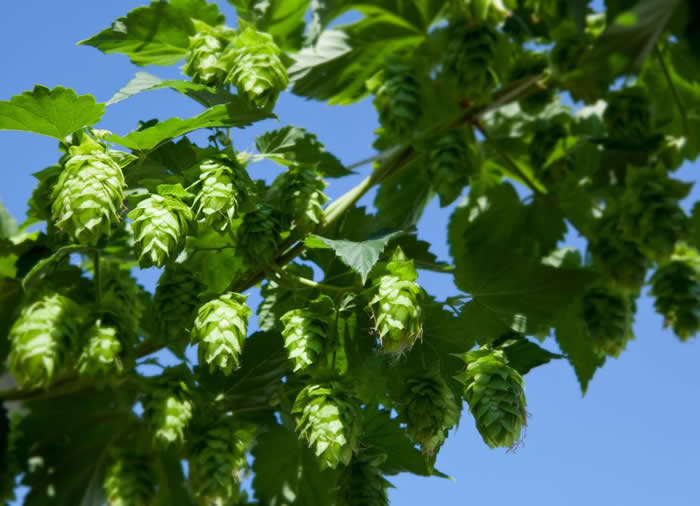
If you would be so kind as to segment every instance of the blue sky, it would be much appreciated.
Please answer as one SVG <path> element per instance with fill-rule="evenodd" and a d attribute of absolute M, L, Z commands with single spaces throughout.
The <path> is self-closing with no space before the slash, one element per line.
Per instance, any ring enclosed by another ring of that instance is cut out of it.
<path fill-rule="evenodd" d="M 454 481 L 405 475 L 390 478 L 396 487 L 390 494 L 393 505 L 464 504 L 586 505 L 651 505 L 698 506 L 700 498 L 696 477 L 700 462 L 699 402 L 700 370 L 696 365 L 700 350 L 699 340 L 683 344 L 662 327 L 662 318 L 654 312 L 651 300 L 645 296 L 639 300 L 635 339 L 619 359 L 612 359 L 596 375 L 585 398 L 581 396 L 572 368 L 563 360 L 534 370 L 525 377 L 530 418 L 524 445 L 513 454 L 485 447 L 467 413 L 444 447 L 436 464 L 442 471 L 454 477 Z M 120 55 L 102 55 L 96 49 L 74 45 L 146 1 L 26 0 L 5 3 L 0 21 L 0 99 L 6 99 L 38 84 L 70 86 L 79 93 L 91 93 L 104 102 L 139 70 Z M 377 118 L 369 100 L 350 107 L 331 107 L 285 94 L 278 106 L 279 123 L 269 121 L 234 133 L 236 149 L 252 149 L 254 136 L 266 130 L 290 123 L 312 130 L 342 160 L 348 164 L 372 155 L 371 143 Z M 1 131 L 0 136 L 0 199 L 14 215 L 22 219 L 35 181 L 30 174 L 54 163 L 58 156 L 55 140 L 24 133 Z M 198 104 L 165 90 L 144 94 L 110 107 L 99 126 L 123 135 L 135 127 L 137 120 L 192 115 L 200 111 Z M 446 228 L 450 210 L 441 210 L 434 201 L 419 224 L 419 236 L 434 243 L 433 250 L 441 259 L 448 259 Z M 456 293 L 447 276 L 437 274 L 423 275 L 421 281 L 428 292 L 442 298 Z M 327 193 L 335 198 L 367 173 L 341 182 L 333 181 Z M 272 165 L 260 164 L 252 167 L 254 177 L 270 177 L 277 173 Z M 697 165 L 686 165 L 677 176 L 686 181 L 697 179 Z M 162 77 L 177 77 L 179 69 L 153 68 L 148 70 Z M 157 273 L 147 271 L 141 278 L 146 287 L 153 287 Z M 222 8 L 232 24 L 233 10 L 222 0 Z M 256 291 L 251 292 L 251 304 L 260 301 Z M 690 199 L 697 200 L 700 192 L 696 189 Z M 546 342 L 549 349 L 556 350 L 554 343 Z"/>

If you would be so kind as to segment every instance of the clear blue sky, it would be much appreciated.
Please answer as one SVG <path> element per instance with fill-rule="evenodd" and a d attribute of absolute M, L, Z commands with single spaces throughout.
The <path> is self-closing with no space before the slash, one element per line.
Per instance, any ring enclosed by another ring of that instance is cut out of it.
<path fill-rule="evenodd" d="M 699 340 L 681 345 L 671 333 L 662 329 L 662 319 L 654 312 L 650 298 L 640 299 L 636 327 L 637 338 L 619 360 L 611 360 L 598 372 L 583 399 L 571 367 L 562 361 L 536 369 L 525 377 L 530 421 L 524 445 L 515 454 L 486 448 L 467 413 L 442 450 L 437 466 L 456 481 L 401 475 L 390 479 L 398 487 L 390 492 L 392 504 L 402 506 L 433 504 L 457 505 L 468 504 L 563 506 L 651 505 L 696 506 L 700 504 L 697 476 L 700 465 L 700 395 Z M 50 87 L 61 85 L 74 88 L 78 93 L 92 93 L 99 101 L 105 101 L 138 70 L 123 55 L 103 55 L 93 48 L 75 46 L 76 42 L 91 35 L 146 0 L 63 0 L 4 1 L 0 17 L 0 99 L 7 99 L 39 83 Z M 348 164 L 372 154 L 371 144 L 377 121 L 369 100 L 350 107 L 331 107 L 285 95 L 276 110 L 282 125 L 293 123 L 315 132 L 327 147 Z M 31 174 L 55 162 L 57 156 L 56 141 L 25 133 L 1 131 L 0 136 L 0 199 L 20 220 L 25 216 L 27 200 L 35 184 Z M 149 92 L 110 107 L 99 126 L 121 134 L 131 130 L 139 119 L 194 115 L 200 106 L 170 91 Z M 434 243 L 433 251 L 447 260 L 446 227 L 451 210 L 441 210 L 433 203 L 419 225 L 419 236 Z M 456 292 L 446 276 L 435 274 L 420 277 L 426 289 L 441 299 Z M 250 129 L 233 132 L 237 149 L 252 149 L 254 136 L 277 125 L 267 121 Z M 327 193 L 334 198 L 358 180 L 349 177 L 347 182 L 333 182 Z M 683 168 L 677 176 L 684 180 L 697 180 L 697 164 Z M 253 177 L 267 177 L 276 174 L 270 165 L 253 166 Z M 163 77 L 177 77 L 178 69 L 152 68 L 147 70 Z M 141 278 L 147 287 L 153 287 L 156 273 L 150 272 Z M 225 1 L 220 1 L 231 25 L 235 14 Z M 250 303 L 260 301 L 256 293 L 252 293 Z M 691 198 L 696 201 L 700 195 L 696 189 Z M 547 346 L 556 351 L 556 345 L 548 341 Z"/>

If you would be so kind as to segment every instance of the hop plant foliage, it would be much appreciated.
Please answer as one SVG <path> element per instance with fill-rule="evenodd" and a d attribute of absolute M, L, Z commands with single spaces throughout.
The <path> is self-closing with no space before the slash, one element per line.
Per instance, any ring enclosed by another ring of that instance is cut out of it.
<path fill-rule="evenodd" d="M 301 438 L 305 439 L 308 445 L 312 448 L 324 467 L 335 468 L 340 464 L 348 465 L 358 444 L 359 426 L 359 407 L 357 401 L 338 383 L 333 382 L 326 384 L 309 384 L 298 395 L 295 401 L 292 413 L 297 415 L 297 430 Z"/>
<path fill-rule="evenodd" d="M 222 57 L 225 63 L 231 69 L 226 80 L 236 86 L 240 94 L 246 95 L 251 102 L 265 110 L 270 110 L 274 107 L 278 96 L 288 85 L 288 77 L 286 67 L 281 58 L 281 51 L 269 34 L 257 31 L 249 26 L 239 33 Z"/>
<path fill-rule="evenodd" d="M 147 394 L 143 404 L 145 416 L 149 419 L 155 439 L 165 445 L 184 442 L 185 431 L 192 417 L 193 411 L 193 404 L 190 396 L 191 390 L 185 379 L 178 368 L 169 368 L 164 371 L 162 375 L 156 378 Z"/>
<path fill-rule="evenodd" d="M 120 166 L 98 142 L 85 135 L 80 145 L 71 147 L 69 156 L 52 192 L 52 213 L 55 224 L 81 244 L 96 244 L 100 237 L 110 233 L 112 225 L 119 221 L 126 183 Z"/>
<path fill-rule="evenodd" d="M 429 158 L 429 169 L 433 187 L 437 190 L 440 200 L 440 205 L 444 207 L 454 202 L 461 193 L 463 188 L 468 184 L 471 176 L 480 170 L 481 162 L 481 150 L 475 142 L 467 142 L 464 136 L 459 133 L 449 133 L 438 139 L 431 151 Z"/>
<path fill-rule="evenodd" d="M 237 191 L 234 184 L 235 177 L 233 168 L 219 161 L 207 160 L 200 165 L 200 176 L 201 186 L 194 202 L 197 218 L 204 217 L 205 223 L 216 230 L 222 232 L 230 228 L 238 208 Z"/>
<path fill-rule="evenodd" d="M 279 209 L 291 216 L 293 224 L 297 229 L 308 230 L 322 223 L 324 216 L 323 206 L 329 199 L 323 192 L 327 185 L 315 169 L 305 166 L 296 166 L 278 176 L 271 187 L 272 198 L 277 201 Z"/>
<path fill-rule="evenodd" d="M 122 346 L 120 341 L 117 337 L 117 331 L 114 327 L 104 326 L 100 321 L 96 321 L 89 329 L 86 336 L 87 341 L 78 359 L 77 367 L 80 374 L 84 376 L 106 379 L 108 375 L 117 372 L 121 372 L 123 367 L 119 355 L 122 350 Z"/>
<path fill-rule="evenodd" d="M 630 86 L 610 93 L 607 100 L 607 105 L 603 117 L 609 138 L 626 143 L 637 144 L 648 138 L 652 132 L 652 115 L 650 99 L 646 90 L 640 86 Z"/>
<path fill-rule="evenodd" d="M 294 362 L 294 372 L 307 369 L 315 364 L 324 347 L 324 343 L 328 336 L 330 321 L 328 314 L 324 314 L 311 308 L 291 309 L 280 318 L 284 326 L 282 334 L 289 359 Z"/>
<path fill-rule="evenodd" d="M 114 450 L 112 461 L 105 472 L 104 488 L 108 506 L 122 506 L 145 505 L 150 504 L 156 493 L 154 482 L 154 470 L 150 457 L 144 453 L 140 453 L 135 449 Z"/>
<path fill-rule="evenodd" d="M 211 370 L 218 369 L 225 374 L 230 374 L 239 367 L 241 355 L 246 338 L 248 321 L 251 314 L 251 310 L 246 303 L 246 296 L 235 293 L 227 293 L 201 306 L 197 313 L 192 331 L 192 341 L 199 345 L 199 359 L 202 364 L 207 363 Z"/>
<path fill-rule="evenodd" d="M 583 310 L 583 317 L 589 337 L 592 342 L 594 350 L 601 356 L 609 355 L 616 358 L 625 348 L 628 341 L 634 338 L 632 327 L 635 309 L 633 300 L 630 296 L 622 294 L 615 290 L 604 287 L 593 287 L 584 297 L 582 302 Z"/>
<path fill-rule="evenodd" d="M 410 137 L 415 130 L 416 124 L 422 114 L 422 93 L 420 80 L 415 76 L 416 72 L 407 64 L 398 61 L 388 63 L 385 67 L 383 74 L 383 81 L 375 93 L 374 104 L 379 114 L 380 122 L 388 132 L 398 138 Z"/>
<path fill-rule="evenodd" d="M 9 336 L 11 347 L 9 358 L 9 367 L 10 371 L 19 384 L 26 388 L 41 387 L 47 388 L 58 374 L 60 374 L 68 356 L 79 342 L 84 316 L 79 306 L 69 298 L 56 293 L 50 293 L 42 296 L 22 309 L 19 317 L 10 330 Z"/>
<path fill-rule="evenodd" d="M 390 261 L 386 264 L 385 273 L 376 278 L 373 282 L 376 292 L 370 303 L 375 322 L 375 330 L 379 337 L 384 351 L 390 353 L 400 353 L 410 348 L 422 334 L 422 306 L 423 292 L 420 286 L 415 282 L 417 275 L 413 262 L 406 257 L 401 249 L 397 248 L 392 255 Z"/>
<path fill-rule="evenodd" d="M 338 485 L 338 497 L 337 506 L 389 506 L 387 490 L 391 485 L 384 477 L 379 467 L 386 458 L 386 454 L 374 455 L 365 453 L 355 456 L 349 466 L 342 470 Z"/>
<path fill-rule="evenodd" d="M 189 207 L 174 197 L 154 194 L 140 202 L 134 210 L 127 215 L 133 220 L 132 227 L 134 237 L 140 251 L 139 260 L 140 267 L 148 267 L 152 266 L 161 267 L 168 261 L 174 259 L 178 254 L 193 218 L 192 212 Z"/>

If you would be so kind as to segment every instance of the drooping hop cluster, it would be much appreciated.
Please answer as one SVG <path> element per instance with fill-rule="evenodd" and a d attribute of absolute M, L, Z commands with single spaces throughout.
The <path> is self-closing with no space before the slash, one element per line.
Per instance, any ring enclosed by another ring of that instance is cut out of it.
<path fill-rule="evenodd" d="M 24 388 L 48 387 L 54 378 L 61 370 L 67 355 L 79 342 L 84 316 L 79 306 L 67 297 L 54 293 L 45 295 L 36 301 L 24 307 L 9 333 L 11 348 L 9 359 L 9 369 L 17 382 Z"/>
<path fill-rule="evenodd" d="M 632 144 L 639 144 L 649 137 L 652 132 L 652 115 L 650 99 L 646 90 L 640 86 L 630 86 L 612 92 L 608 95 L 607 104 L 603 117 L 609 137 L 616 141 Z"/>
<path fill-rule="evenodd" d="M 401 249 L 397 248 L 394 252 L 383 273 L 374 281 L 376 293 L 370 302 L 370 306 L 375 320 L 375 331 L 378 335 L 385 353 L 401 353 L 410 348 L 413 344 L 422 334 L 422 308 L 423 290 L 416 282 L 417 274 L 412 260 L 407 259 Z"/>
<path fill-rule="evenodd" d="M 694 249 L 686 248 L 681 248 L 673 256 L 670 262 L 659 267 L 651 279 L 652 288 L 651 293 L 655 298 L 655 309 L 664 316 L 666 326 L 671 327 L 677 336 L 683 341 L 696 335 L 700 327 L 700 256 Z"/>
<path fill-rule="evenodd" d="M 544 53 L 527 51 L 517 57 L 513 67 L 510 73 L 510 81 L 516 81 L 527 78 L 531 78 L 543 73 L 549 66 L 548 56 Z M 526 113 L 532 115 L 537 115 L 553 100 L 556 93 L 556 88 L 549 86 L 544 86 L 541 90 L 521 99 L 519 103 L 522 110 Z"/>
<path fill-rule="evenodd" d="M 447 75 L 455 76 L 461 91 L 468 100 L 473 103 L 480 103 L 488 99 L 492 90 L 498 83 L 500 79 L 496 66 L 497 62 L 501 34 L 489 25 L 473 26 L 460 26 L 454 26 L 445 56 L 444 64 Z"/>
<path fill-rule="evenodd" d="M 228 293 L 201 306 L 198 311 L 192 331 L 192 342 L 199 344 L 199 362 L 208 364 L 211 370 L 218 369 L 225 374 L 230 374 L 239 367 L 240 359 L 247 333 L 247 326 L 251 311 L 246 302 L 247 296 L 235 293 Z"/>
<path fill-rule="evenodd" d="M 526 425 L 526 401 L 524 391 L 524 383 L 520 373 L 508 365 L 503 350 L 491 350 L 483 348 L 467 353 L 463 356 L 468 367 L 456 378 L 464 383 L 464 396 L 475 419 L 476 426 L 486 444 L 492 448 L 499 447 L 512 448 L 520 441 L 522 427 Z"/>
<path fill-rule="evenodd" d="M 639 168 L 629 167 L 627 175 L 627 183 L 620 202 L 620 227 L 626 239 L 636 241 L 643 252 L 652 259 L 658 262 L 662 262 L 669 258 L 677 241 L 682 239 L 687 229 L 687 217 L 678 202 L 687 196 L 693 183 L 685 183 L 668 177 L 662 167 L 652 168 Z"/>
<path fill-rule="evenodd" d="M 190 397 L 190 388 L 180 373 L 179 368 L 169 368 L 164 371 L 162 375 L 154 379 L 151 386 L 147 392 L 143 404 L 145 417 L 149 420 L 156 440 L 165 445 L 184 442 L 184 433 L 192 417 L 193 407 Z"/>
<path fill-rule="evenodd" d="M 155 474 L 151 460 L 149 455 L 138 453 L 136 449 L 124 449 L 120 451 L 114 451 L 112 462 L 108 467 L 105 474 L 104 484 L 105 494 L 108 506 L 123 506 L 146 505 L 150 504 L 156 493 L 154 484 Z"/>
<path fill-rule="evenodd" d="M 377 89 L 374 100 L 374 104 L 378 112 L 381 125 L 392 135 L 401 139 L 411 135 L 416 128 L 416 124 L 422 114 L 422 94 L 420 81 L 416 78 L 415 71 L 407 64 L 400 62 L 391 62 L 386 65 L 383 74 L 383 82 Z"/>
<path fill-rule="evenodd" d="M 372 456 L 358 454 L 342 472 L 338 480 L 338 490 L 336 506 L 389 506 L 387 490 L 391 485 L 384 477 L 379 465 L 385 460 L 386 455 Z"/>
<path fill-rule="evenodd" d="M 112 225 L 118 222 L 126 185 L 122 171 L 118 163 L 106 152 L 105 148 L 96 141 L 86 135 L 80 145 L 71 147 L 69 156 L 52 192 L 52 217 L 55 224 L 81 244 L 95 245 L 100 237 L 110 233 Z"/>
<path fill-rule="evenodd" d="M 134 342 L 140 333 L 141 319 L 146 308 L 148 295 L 130 274 L 128 270 L 123 268 L 116 262 L 105 261 L 101 265 L 101 278 L 102 294 L 100 304 L 100 310 L 104 321 L 117 327 L 119 331 L 119 336 L 126 342 Z"/>
<path fill-rule="evenodd" d="M 236 87 L 240 94 L 247 96 L 249 100 L 257 106 L 265 110 L 271 110 L 274 106 L 278 96 L 288 85 L 288 77 L 286 68 L 281 58 L 281 51 L 269 34 L 257 31 L 249 27 L 239 33 L 223 56 L 224 62 L 231 70 L 226 79 Z"/>
<path fill-rule="evenodd" d="M 281 222 L 279 214 L 269 206 L 265 204 L 259 204 L 256 209 L 244 215 L 242 223 L 238 231 L 239 245 L 246 258 L 251 265 L 256 266 L 264 264 L 273 259 L 278 247 L 281 230 Z"/>
<path fill-rule="evenodd" d="M 200 295 L 205 287 L 188 268 L 182 265 L 173 264 L 167 267 L 158 281 L 153 301 L 155 311 L 159 319 L 160 338 L 166 342 L 171 342 L 185 338 L 189 333 L 192 326 L 196 310 L 199 306 L 201 301 Z"/>
<path fill-rule="evenodd" d="M 117 372 L 121 372 L 122 366 L 119 355 L 122 349 L 121 343 L 117 337 L 117 331 L 114 327 L 104 326 L 99 320 L 91 326 L 87 332 L 87 341 L 78 359 L 77 367 L 80 374 L 84 376 L 100 378 L 105 378 L 112 373 Z"/>
<path fill-rule="evenodd" d="M 307 308 L 290 310 L 281 317 L 284 328 L 282 332 L 289 359 L 294 362 L 294 372 L 307 369 L 315 364 L 319 355 L 322 351 L 328 334 L 330 322 L 327 317 Z"/>
<path fill-rule="evenodd" d="M 616 357 L 624 350 L 629 340 L 634 338 L 632 327 L 635 309 L 634 296 L 625 295 L 607 287 L 594 287 L 587 292 L 582 301 L 583 317 L 587 332 L 596 353 L 602 356 L 608 355 Z"/>
<path fill-rule="evenodd" d="M 133 220 L 132 227 L 134 238 L 140 251 L 139 258 L 139 263 L 142 268 L 154 266 L 161 267 L 168 261 L 176 257 L 187 233 L 193 217 L 190 208 L 181 201 L 174 197 L 154 194 L 140 202 L 128 215 Z"/>
<path fill-rule="evenodd" d="M 295 166 L 277 177 L 271 188 L 271 192 L 280 209 L 291 216 L 292 222 L 296 228 L 304 231 L 311 230 L 314 226 L 322 223 L 324 216 L 323 206 L 329 199 L 323 192 L 327 185 L 314 168 L 303 166 Z"/>
<path fill-rule="evenodd" d="M 458 10 L 462 12 L 469 21 L 473 23 L 486 23 L 494 25 L 500 24 L 505 20 L 509 13 L 508 9 L 513 7 L 513 0 L 454 0 L 457 5 Z"/>
<path fill-rule="evenodd" d="M 223 416 L 213 424 L 195 432 L 198 436 L 193 445 L 190 454 L 189 467 L 193 493 L 199 499 L 201 504 L 221 505 L 228 504 L 234 504 L 239 493 L 239 486 L 243 472 L 247 469 L 246 452 L 252 440 L 253 430 L 249 427 L 242 425 L 229 416 Z"/>
<path fill-rule="evenodd" d="M 199 20 L 193 19 L 193 23 L 197 32 L 189 38 L 189 46 L 183 71 L 185 75 L 190 76 L 194 82 L 216 87 L 222 86 L 228 70 L 221 61 L 221 56 L 225 46 L 233 36 L 233 31 L 224 27 L 212 27 Z"/>
<path fill-rule="evenodd" d="M 200 166 L 200 179 L 201 185 L 200 190 L 195 199 L 194 203 L 197 218 L 204 217 L 206 224 L 220 232 L 224 232 L 230 227 L 238 208 L 237 194 L 234 182 L 234 169 L 220 161 L 212 160 L 206 160 Z"/>
<path fill-rule="evenodd" d="M 308 445 L 312 448 L 324 467 L 335 468 L 340 464 L 348 465 L 357 446 L 359 431 L 359 406 L 356 400 L 338 383 L 307 385 L 298 395 L 295 401 L 292 413 L 297 415 L 297 430 L 300 436 L 306 440 Z"/>
<path fill-rule="evenodd" d="M 439 449 L 447 436 L 448 431 L 458 422 L 459 416 L 461 410 L 452 391 L 441 376 L 437 373 L 429 373 L 422 376 L 407 379 L 400 403 L 400 417 L 407 425 L 407 430 L 412 439 L 419 444 L 426 455 L 433 455 Z"/>
<path fill-rule="evenodd" d="M 442 207 L 449 205 L 457 199 L 473 174 L 478 173 L 482 162 L 480 149 L 476 142 L 468 142 L 465 138 L 463 133 L 448 133 L 438 140 L 429 155 L 429 169 L 433 187 L 437 190 Z"/>

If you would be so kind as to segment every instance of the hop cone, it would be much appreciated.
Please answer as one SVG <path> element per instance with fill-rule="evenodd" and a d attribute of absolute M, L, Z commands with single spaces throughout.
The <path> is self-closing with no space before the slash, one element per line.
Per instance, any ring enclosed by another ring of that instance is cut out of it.
<path fill-rule="evenodd" d="M 359 407 L 356 401 L 337 383 L 308 385 L 297 395 L 292 412 L 297 415 L 297 432 L 306 440 L 309 447 L 313 448 L 322 465 L 329 468 L 335 468 L 341 463 L 346 465 L 350 462 L 353 452 L 357 448 Z"/>
<path fill-rule="evenodd" d="M 380 122 L 388 132 L 398 138 L 410 137 L 422 113 L 421 85 L 412 68 L 404 63 L 394 62 L 387 65 L 384 71 L 384 81 L 376 92 L 374 103 L 379 115 Z"/>
<path fill-rule="evenodd" d="M 153 300 L 155 311 L 159 318 L 161 337 L 165 342 L 172 342 L 186 337 L 191 329 L 196 310 L 201 301 L 200 294 L 205 288 L 203 284 L 197 280 L 191 271 L 182 265 L 175 264 L 166 268 L 158 282 Z"/>
<path fill-rule="evenodd" d="M 319 355 L 322 351 L 329 328 L 329 322 L 327 317 L 307 308 L 290 310 L 280 318 L 284 326 L 282 333 L 284 340 L 284 345 L 287 350 L 289 359 L 294 362 L 294 372 L 306 369 L 315 364 Z"/>
<path fill-rule="evenodd" d="M 461 409 L 449 387 L 439 374 L 431 373 L 419 377 L 409 378 L 405 384 L 405 390 L 402 397 L 400 414 L 401 418 L 407 425 L 407 431 L 414 441 L 421 445 L 422 451 L 428 455 L 433 455 L 440 447 L 447 436 L 448 431 L 457 423 Z"/>
<path fill-rule="evenodd" d="M 412 261 L 407 259 L 398 247 L 386 267 L 386 273 L 377 278 L 374 282 L 376 293 L 370 303 L 375 320 L 375 330 L 378 334 L 383 348 L 388 353 L 399 353 L 411 347 L 415 341 L 422 334 L 422 309 L 421 304 L 424 292 L 416 282 L 417 274 Z"/>
<path fill-rule="evenodd" d="M 699 260 L 697 251 L 689 249 L 673 256 L 671 261 L 658 269 L 651 279 L 652 288 L 651 293 L 655 298 L 655 309 L 665 317 L 666 326 L 672 327 L 676 335 L 684 341 L 695 335 L 700 327 L 700 280 L 698 264 Z"/>
<path fill-rule="evenodd" d="M 511 81 L 517 81 L 524 78 L 533 77 L 543 72 L 548 68 L 549 64 L 546 54 L 537 52 L 531 52 L 527 51 L 518 57 L 510 74 Z M 520 100 L 520 107 L 526 113 L 532 115 L 536 115 L 543 111 L 546 106 L 552 102 L 556 93 L 555 87 L 545 87 L 541 90 Z"/>
<path fill-rule="evenodd" d="M 633 144 L 638 144 L 651 135 L 652 127 L 651 102 L 645 89 L 639 86 L 631 86 L 611 92 L 608 97 L 607 106 L 604 112 L 603 117 L 609 137 L 622 142 Z"/>
<path fill-rule="evenodd" d="M 687 218 L 678 202 L 686 197 L 692 185 L 669 178 L 662 169 L 641 169 L 629 168 L 627 179 L 627 184 L 620 201 L 620 227 L 626 239 L 636 241 L 647 256 L 659 262 L 666 260 L 672 253 L 676 242 L 684 237 L 687 226 Z"/>
<path fill-rule="evenodd" d="M 464 396 L 475 419 L 477 428 L 486 444 L 492 448 L 499 447 L 512 448 L 520 441 L 522 427 L 526 424 L 526 401 L 524 393 L 524 384 L 521 375 L 507 364 L 503 351 L 491 350 L 483 348 L 465 354 L 466 370 L 457 377 L 465 384 Z"/>
<path fill-rule="evenodd" d="M 557 41 L 550 54 L 551 61 L 554 67 L 560 75 L 564 75 L 577 69 L 583 57 L 591 46 L 591 37 L 587 34 L 582 34 L 577 30 L 573 30 L 567 33 Z"/>
<path fill-rule="evenodd" d="M 323 191 L 327 185 L 314 169 L 309 167 L 297 166 L 283 173 L 274 181 L 271 191 L 278 202 L 278 208 L 291 215 L 296 228 L 303 230 L 309 230 L 323 221 L 324 213 L 322 206 L 329 200 Z"/>
<path fill-rule="evenodd" d="M 130 274 L 128 270 L 121 268 L 117 262 L 103 262 L 101 266 L 101 273 L 102 295 L 100 303 L 100 309 L 104 320 L 118 327 L 120 337 L 126 337 L 128 342 L 133 342 L 140 333 L 140 322 L 146 308 L 148 295 Z"/>
<path fill-rule="evenodd" d="M 534 134 L 529 146 L 529 155 L 535 170 L 538 174 L 542 174 L 545 165 L 547 161 L 552 154 L 558 142 L 568 136 L 568 130 L 566 120 L 563 116 L 557 116 L 546 121 L 538 121 L 533 124 L 534 128 Z"/>
<path fill-rule="evenodd" d="M 212 27 L 201 21 L 195 19 L 193 22 L 197 31 L 194 35 L 189 37 L 189 46 L 186 58 L 186 63 L 183 69 L 184 74 L 191 77 L 194 82 L 216 87 L 221 86 L 226 78 L 227 70 L 221 61 L 221 57 L 224 46 L 232 35 L 229 31 L 221 27 Z"/>
<path fill-rule="evenodd" d="M 109 234 L 112 225 L 120 220 L 119 214 L 124 195 L 125 181 L 119 164 L 105 151 L 104 147 L 86 135 L 81 145 L 70 147 L 70 154 L 52 192 L 52 215 L 54 223 L 80 243 L 94 245 L 103 234 Z"/>
<path fill-rule="evenodd" d="M 247 326 L 251 311 L 246 302 L 246 296 L 235 293 L 228 293 L 201 306 L 198 311 L 192 331 L 192 340 L 199 344 L 199 363 L 208 363 L 211 370 L 218 368 L 225 374 L 231 374 L 233 370 L 239 367 L 240 358 L 247 334 Z"/>
<path fill-rule="evenodd" d="M 184 442 L 184 432 L 192 417 L 193 408 L 188 386 L 178 369 L 170 368 L 165 370 L 161 376 L 155 379 L 144 400 L 143 404 L 145 416 L 150 420 L 156 440 L 166 445 L 176 442 Z"/>
<path fill-rule="evenodd" d="M 115 371 L 121 371 L 122 367 L 119 355 L 122 348 L 121 344 L 117 336 L 117 332 L 115 328 L 103 325 L 98 321 L 89 328 L 87 335 L 87 342 L 78 359 L 77 367 L 80 374 L 84 376 L 100 377 L 104 378 L 109 374 Z"/>
<path fill-rule="evenodd" d="M 124 450 L 115 453 L 113 461 L 106 471 L 104 483 L 104 488 L 108 506 L 123 506 L 148 505 L 155 496 L 154 477 L 153 465 L 147 455 L 137 453 L 133 450 Z"/>
<path fill-rule="evenodd" d="M 201 188 L 194 202 L 197 217 L 203 216 L 207 225 L 218 231 L 223 232 L 230 227 L 235 215 L 238 205 L 234 183 L 234 174 L 232 168 L 218 161 L 212 160 L 207 160 L 200 165 L 200 174 Z"/>
<path fill-rule="evenodd" d="M 429 160 L 429 169 L 433 187 L 437 190 L 441 206 L 444 207 L 454 202 L 461 193 L 463 188 L 469 183 L 470 176 L 478 172 L 481 165 L 481 154 L 476 143 L 466 142 L 462 135 L 448 133 L 438 140 L 434 148 L 430 151 Z"/>
<path fill-rule="evenodd" d="M 168 259 L 176 257 L 189 229 L 189 224 L 193 217 L 190 208 L 176 198 L 169 196 L 162 196 L 154 194 L 139 203 L 136 208 L 129 213 L 129 218 L 134 220 L 132 226 L 134 237 L 140 251 L 139 263 L 142 268 L 153 266 L 162 267 Z"/>
<path fill-rule="evenodd" d="M 492 90 L 500 82 L 496 67 L 498 56 L 499 32 L 490 26 L 482 25 L 483 26 L 455 27 L 452 34 L 446 51 L 444 65 L 447 73 L 456 76 L 459 87 L 471 102 L 479 103 L 488 99 Z"/>
<path fill-rule="evenodd" d="M 274 106 L 278 96 L 288 85 L 288 77 L 286 68 L 280 57 L 281 51 L 274 41 L 271 35 L 257 31 L 251 28 L 246 28 L 236 38 L 227 52 L 223 57 L 228 67 L 232 69 L 226 79 L 238 89 L 239 93 L 247 96 L 249 100 L 257 106 L 265 110 L 271 110 Z"/>
<path fill-rule="evenodd" d="M 606 287 L 594 287 L 587 292 L 582 301 L 583 311 L 583 319 L 589 336 L 592 341 L 593 347 L 597 354 L 603 356 L 608 355 L 616 357 L 624 350 L 629 340 L 633 338 L 632 327 L 635 306 L 633 297 L 624 295 Z"/>
<path fill-rule="evenodd" d="M 272 260 L 277 250 L 281 228 L 279 215 L 270 207 L 264 204 L 259 204 L 255 210 L 244 215 L 242 224 L 238 231 L 239 235 L 240 246 L 248 261 L 255 266 L 265 264 Z"/>
<path fill-rule="evenodd" d="M 48 387 L 57 373 L 59 373 L 67 355 L 78 341 L 80 334 L 83 316 L 81 310 L 75 302 L 59 294 L 48 294 L 22 309 L 19 317 L 10 330 L 9 335 L 11 350 L 9 357 L 9 369 L 16 380 L 23 388 Z"/>
<path fill-rule="evenodd" d="M 509 14 L 508 7 L 512 7 L 512 0 L 456 0 L 458 7 L 465 15 L 469 21 L 476 24 L 481 23 L 486 23 L 496 25 L 502 23 Z"/>
<path fill-rule="evenodd" d="M 391 485 L 384 477 L 379 466 L 386 457 L 385 455 L 369 456 L 364 453 L 353 458 L 351 464 L 342 471 L 338 481 L 338 492 L 336 506 L 389 506 L 387 490 Z"/>
<path fill-rule="evenodd" d="M 242 472 L 247 468 L 246 451 L 252 440 L 253 431 L 250 427 L 242 426 L 230 417 L 225 416 L 203 430 L 197 432 L 199 436 L 193 446 L 189 463 L 190 475 L 193 491 L 203 504 L 221 505 L 228 504 L 235 504 L 234 500 L 238 496 Z"/>

